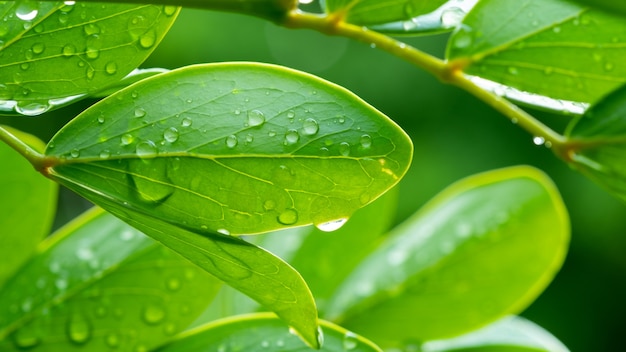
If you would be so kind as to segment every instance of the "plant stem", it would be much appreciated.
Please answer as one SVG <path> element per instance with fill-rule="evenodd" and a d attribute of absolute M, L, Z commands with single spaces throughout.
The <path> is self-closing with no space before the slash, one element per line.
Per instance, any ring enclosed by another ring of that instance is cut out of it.
<path fill-rule="evenodd" d="M 306 28 L 316 30 L 329 35 L 348 37 L 368 44 L 374 47 L 388 52 L 428 72 L 443 82 L 455 85 L 465 90 L 486 103 L 513 121 L 534 136 L 543 138 L 547 146 L 552 146 L 559 156 L 566 147 L 567 141 L 565 137 L 557 133 L 511 102 L 478 86 L 462 73 L 462 63 L 457 61 L 447 62 L 423 52 L 400 41 L 394 39 L 386 35 L 344 22 L 339 15 L 319 15 L 301 12 L 296 10 L 291 12 L 282 25 L 289 28 Z"/>
<path fill-rule="evenodd" d="M 35 169 L 40 172 L 44 171 L 47 165 L 46 156 L 37 151 L 25 143 L 12 133 L 5 127 L 0 125 L 0 141 L 3 141 L 12 148 L 19 153 L 32 164 Z"/>

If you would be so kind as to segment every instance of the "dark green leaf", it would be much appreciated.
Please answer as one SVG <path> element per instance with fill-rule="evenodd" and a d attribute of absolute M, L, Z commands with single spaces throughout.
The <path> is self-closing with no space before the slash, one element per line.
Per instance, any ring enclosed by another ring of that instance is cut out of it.
<path fill-rule="evenodd" d="M 38 115 L 54 107 L 61 106 L 98 91 L 120 80 L 142 63 L 155 48 L 173 23 L 178 13 L 178 7 L 167 6 L 80 2 L 76 4 L 57 2 L 20 1 L 16 2 L 3 2 L 0 6 L 0 14 L 9 31 L 6 38 L 1 37 L 0 56 L 0 112 L 15 112 L 26 115 Z"/>
<path fill-rule="evenodd" d="M 374 252 L 347 278 L 328 304 L 326 317 L 336 321 L 386 347 L 406 340 L 421 341 L 452 336 L 475 329 L 502 317 L 522 310 L 539 295 L 551 280 L 563 262 L 569 238 L 569 224 L 566 210 L 558 193 L 548 178 L 536 170 L 528 167 L 517 167 L 483 174 L 461 181 L 438 196 L 413 217 L 395 229 L 387 241 Z"/>
<path fill-rule="evenodd" d="M 586 103 L 592 103 L 626 82 L 626 67 L 623 63 L 623 58 L 626 54 L 626 38 L 621 34 L 626 33 L 626 22 L 623 18 L 600 11 L 587 9 L 581 6 L 561 0 L 485 0 L 479 2 L 465 18 L 462 25 L 450 39 L 447 58 L 454 61 L 467 73 L 530 93 L 562 100 Z M 529 96 L 527 104 L 541 104 L 541 98 Z"/>
<path fill-rule="evenodd" d="M 626 157 L 626 86 L 611 94 L 594 106 L 584 115 L 571 123 L 565 135 L 569 138 L 568 148 L 562 156 L 572 166 L 623 200 L 626 200 L 626 165 L 624 161 Z"/>
<path fill-rule="evenodd" d="M 51 177 L 66 184 L 72 183 L 115 200 L 119 207 L 129 207 L 183 228 L 202 233 L 252 234 L 289 227 L 323 223 L 349 218 L 353 212 L 374 200 L 399 181 L 408 168 L 412 154 L 411 140 L 395 123 L 348 91 L 313 76 L 276 66 L 245 63 L 230 63 L 193 66 L 173 71 L 144 80 L 105 99 L 84 112 L 60 131 L 49 143 L 46 154 L 58 159 L 49 171 Z"/>
<path fill-rule="evenodd" d="M 429 341 L 422 346 L 422 352 L 468 352 L 472 351 L 477 352 L 485 352 L 489 351 L 498 352 L 568 352 L 568 349 L 556 338 L 548 332 L 539 326 L 523 318 L 514 316 L 509 316 L 483 328 L 458 337 L 445 340 Z"/>
<path fill-rule="evenodd" d="M 57 185 L 44 178 L 34 170 L 31 164 L 7 145 L 0 141 L 0 161 L 2 165 L 2 172 L 0 172 L 0 193 L 2 197 L 0 204 L 0 257 L 2 261 L 0 268 L 0 287 L 8 277 L 32 255 L 40 241 L 49 233 L 56 208 Z M 33 136 L 19 134 L 20 138 L 36 149 L 40 150 L 44 148 L 44 144 Z M 17 134 L 17 130 L 11 132 Z"/>
<path fill-rule="evenodd" d="M 568 0 L 570 1 L 577 2 L 583 5 L 594 7 L 607 11 L 614 13 L 618 13 L 623 16 L 626 15 L 626 2 L 622 1 L 610 0 Z"/>
<path fill-rule="evenodd" d="M 35 348 L 39 351 L 109 351 L 114 348 L 123 351 L 149 350 L 161 344 L 189 325 L 209 303 L 222 284 L 188 261 L 110 215 L 97 209 L 87 213 L 62 229 L 40 247 L 40 252 L 10 280 L 0 293 L 0 351 L 10 351 Z"/>
<path fill-rule="evenodd" d="M 211 352 L 218 351 L 241 352 L 270 351 L 293 352 L 299 351 L 303 352 L 312 351 L 309 347 L 303 344 L 297 337 L 290 333 L 288 327 L 280 320 L 269 314 L 254 314 L 222 320 L 185 333 L 169 344 L 158 350 L 160 352 Z M 355 334 L 329 322 L 322 321 L 320 323 L 324 333 L 324 344 L 320 351 L 337 352 L 351 351 L 356 352 L 383 352 L 371 342 Z"/>
<path fill-rule="evenodd" d="M 410 0 L 406 1 L 388 0 L 325 0 L 325 9 L 328 14 L 341 17 L 345 21 L 353 24 L 362 25 L 373 25 L 408 20 L 418 16 L 432 12 L 448 0 Z"/>

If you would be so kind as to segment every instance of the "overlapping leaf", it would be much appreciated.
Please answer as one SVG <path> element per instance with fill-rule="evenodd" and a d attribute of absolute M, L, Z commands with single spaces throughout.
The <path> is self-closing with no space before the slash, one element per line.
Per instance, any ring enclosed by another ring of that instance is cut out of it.
<path fill-rule="evenodd" d="M 486 0 L 479 2 L 465 18 L 462 25 L 449 40 L 447 59 L 456 61 L 464 72 L 530 93 L 568 101 L 592 103 L 626 82 L 626 66 L 622 63 L 626 52 L 626 23 L 623 18 L 598 10 L 591 10 L 570 2 L 559 0 Z M 533 104 L 532 98 L 526 103 Z"/>
<path fill-rule="evenodd" d="M 61 106 L 88 94 L 94 93 L 120 80 L 143 62 L 156 47 L 175 20 L 179 8 L 168 6 L 84 2 L 43 2 L 29 1 L 4 2 L 0 7 L 0 13 L 3 22 L 0 27 L 0 112 L 9 113 L 14 111 L 26 115 L 40 114 L 55 106 Z"/>
<path fill-rule="evenodd" d="M 87 213 L 62 229 L 40 247 L 40 252 L 15 275 L 0 292 L 0 351 L 15 351 L 34 348 L 38 351 L 64 351 L 87 350 L 91 351 L 130 350 L 148 350 L 163 343 L 188 326 L 210 302 L 222 284 L 190 262 L 112 216 L 98 209 Z"/>
<path fill-rule="evenodd" d="M 344 21 L 354 24 L 363 25 L 371 25 L 406 20 L 425 14 L 430 13 L 446 2 L 446 0 L 409 0 L 405 1 L 389 0 L 325 0 L 325 11 L 329 14 L 341 16 Z"/>
<path fill-rule="evenodd" d="M 328 303 L 326 317 L 372 339 L 384 347 L 397 345 L 401 341 L 422 341 L 453 336 L 475 329 L 509 314 L 519 312 L 537 297 L 550 281 L 563 262 L 569 238 L 569 225 L 565 208 L 558 194 L 546 176 L 531 168 L 519 167 L 492 172 L 469 178 L 453 186 L 436 198 L 419 213 L 394 230 L 389 239 L 367 258 L 345 281 Z"/>

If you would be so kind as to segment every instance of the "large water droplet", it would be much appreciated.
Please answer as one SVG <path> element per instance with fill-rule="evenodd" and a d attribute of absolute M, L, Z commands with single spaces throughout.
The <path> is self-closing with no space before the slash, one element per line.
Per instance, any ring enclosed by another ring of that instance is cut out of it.
<path fill-rule="evenodd" d="M 286 145 L 290 145 L 294 144 L 298 142 L 300 137 L 298 132 L 296 130 L 292 129 L 291 129 L 286 132 L 285 137 L 284 144 Z"/>
<path fill-rule="evenodd" d="M 15 13 L 18 18 L 24 21 L 32 21 L 36 16 L 37 18 L 38 12 L 37 3 L 34 1 L 25 0 L 27 1 L 20 1 Z"/>
<path fill-rule="evenodd" d="M 166 314 L 164 309 L 155 305 L 149 305 L 144 308 L 142 317 L 147 324 L 154 325 L 161 323 L 164 319 Z"/>
<path fill-rule="evenodd" d="M 130 177 L 135 186 L 136 195 L 140 200 L 151 204 L 160 203 L 169 198 L 175 190 L 168 175 L 171 165 L 171 161 L 163 158 L 157 158 L 148 160 L 136 160 L 129 164 Z"/>
<path fill-rule="evenodd" d="M 352 332 L 348 331 L 343 335 L 342 345 L 343 349 L 347 351 L 355 349 L 358 345 L 358 340 L 357 335 Z"/>
<path fill-rule="evenodd" d="M 91 337 L 91 325 L 87 319 L 83 316 L 78 314 L 71 317 L 68 322 L 66 330 L 68 338 L 72 343 L 80 345 L 85 344 Z"/>
<path fill-rule="evenodd" d="M 179 133 L 177 129 L 173 127 L 171 127 L 165 130 L 163 135 L 165 140 L 170 143 L 173 143 L 177 141 L 179 137 Z"/>
<path fill-rule="evenodd" d="M 16 112 L 23 115 L 30 116 L 36 116 L 44 113 L 48 111 L 51 107 L 47 102 L 29 101 L 18 101 L 14 108 Z"/>
<path fill-rule="evenodd" d="M 156 146 L 154 142 L 148 140 L 137 144 L 136 149 L 136 154 L 141 158 L 147 159 L 148 158 L 152 158 L 156 157 L 158 151 Z"/>
<path fill-rule="evenodd" d="M 335 231 L 342 227 L 347 221 L 347 219 L 346 218 L 342 218 L 340 219 L 334 220 L 319 224 L 314 225 L 320 230 L 326 232 L 330 232 Z"/>
<path fill-rule="evenodd" d="M 249 110 L 247 117 L 247 122 L 246 120 L 247 125 L 253 127 L 262 125 L 265 121 L 265 117 L 263 113 L 259 110 L 251 110 L 250 112 Z"/>
<path fill-rule="evenodd" d="M 317 121 L 315 119 L 311 118 L 307 118 L 303 123 L 303 134 L 308 135 L 314 135 L 318 133 L 319 129 L 319 125 Z"/>
<path fill-rule="evenodd" d="M 227 137 L 225 141 L 227 147 L 231 149 L 237 146 L 238 142 L 237 136 L 233 135 L 231 135 Z"/>
<path fill-rule="evenodd" d="M 298 214 L 296 210 L 294 209 L 287 209 L 281 213 L 277 218 L 278 222 L 284 225 L 292 225 L 296 223 L 298 219 Z"/>

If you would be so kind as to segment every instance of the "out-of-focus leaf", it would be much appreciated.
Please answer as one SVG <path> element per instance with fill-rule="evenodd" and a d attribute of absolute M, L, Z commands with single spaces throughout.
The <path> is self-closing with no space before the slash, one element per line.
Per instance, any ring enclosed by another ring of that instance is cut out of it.
<path fill-rule="evenodd" d="M 340 16 L 345 21 L 353 24 L 362 25 L 370 25 L 381 24 L 412 19 L 412 18 L 434 11 L 447 0 L 409 0 L 405 1 L 389 0 L 326 0 L 324 5 L 326 13 L 335 16 Z"/>
<path fill-rule="evenodd" d="M 51 177 L 66 184 L 73 183 L 114 200 L 120 208 L 128 207 L 197 233 L 251 234 L 314 223 L 319 224 L 351 217 L 353 212 L 374 200 L 398 182 L 409 167 L 413 147 L 408 136 L 391 120 L 345 89 L 307 74 L 272 65 L 244 63 L 226 63 L 194 66 L 176 70 L 141 81 L 95 104 L 63 128 L 49 143 L 46 154 L 55 158 L 49 171 Z"/>
<path fill-rule="evenodd" d="M 509 316 L 487 326 L 483 328 L 458 337 L 445 340 L 430 341 L 422 345 L 422 351 L 427 352 L 468 352 L 472 351 L 477 352 L 481 351 L 524 352 L 567 352 L 569 351 L 558 339 L 536 324 L 521 317 Z"/>
<path fill-rule="evenodd" d="M 449 40 L 447 58 L 456 62 L 465 73 L 512 87 L 525 92 L 562 100 L 584 103 L 592 103 L 626 82 L 626 67 L 623 63 L 623 58 L 626 54 L 626 38 L 621 34 L 626 33 L 626 21 L 621 17 L 597 10 L 593 10 L 562 0 L 485 0 L 479 2 L 465 18 L 461 26 Z M 533 98 L 524 103 L 533 105 Z"/>
<path fill-rule="evenodd" d="M 549 283 L 563 262 L 569 239 L 569 226 L 567 213 L 557 190 L 545 175 L 530 167 L 517 167 L 481 174 L 461 181 L 438 196 L 413 217 L 395 229 L 386 242 L 361 263 L 337 291 L 328 304 L 326 317 L 374 340 L 385 347 L 409 340 L 422 341 L 454 336 L 480 327 L 506 315 L 519 312 L 535 299 Z"/>
<path fill-rule="evenodd" d="M 57 185 L 43 177 L 35 171 L 30 163 L 7 145 L 0 141 L 0 162 L 2 166 L 2 172 L 0 172 L 0 193 L 2 197 L 0 204 L 0 257 L 2 261 L 0 268 L 0 287 L 9 276 L 33 254 L 38 244 L 49 232 L 56 208 Z M 31 135 L 19 134 L 20 138 L 36 149 L 42 150 L 45 144 Z M 15 135 L 20 132 L 12 131 Z"/>
<path fill-rule="evenodd" d="M 102 89 L 120 80 L 144 61 L 156 47 L 175 20 L 180 9 L 173 6 L 164 6 L 84 2 L 8 1 L 0 4 L 0 31 L 8 30 L 0 39 L 0 113 L 17 113 L 27 115 L 38 115 L 54 107 L 62 106 Z"/>
<path fill-rule="evenodd" d="M 172 338 L 176 333 L 186 328 L 208 304 L 219 289 L 221 283 L 190 262 L 103 211 L 97 209 L 88 212 L 62 229 L 42 245 L 39 253 L 35 256 L 10 279 L 0 293 L 0 351 L 32 349 L 39 351 L 108 351 L 115 349 L 122 351 L 149 350 Z"/>
<path fill-rule="evenodd" d="M 158 352 L 176 352 L 180 351 L 193 352 L 211 352 L 218 351 L 241 352 L 270 351 L 293 352 L 306 352 L 312 350 L 296 337 L 290 333 L 288 328 L 283 322 L 272 315 L 264 313 L 259 313 L 226 319 L 209 324 L 185 333 L 172 342 L 159 349 Z M 349 351 L 360 352 L 383 352 L 378 347 L 366 339 L 329 322 L 322 321 L 320 324 L 324 334 L 324 344 L 318 351 L 339 352 Z"/>
<path fill-rule="evenodd" d="M 626 165 L 624 161 L 626 157 L 626 86 L 611 94 L 594 106 L 585 115 L 571 122 L 566 134 L 569 140 L 567 149 L 561 156 L 572 166 L 623 200 L 626 200 Z"/>

